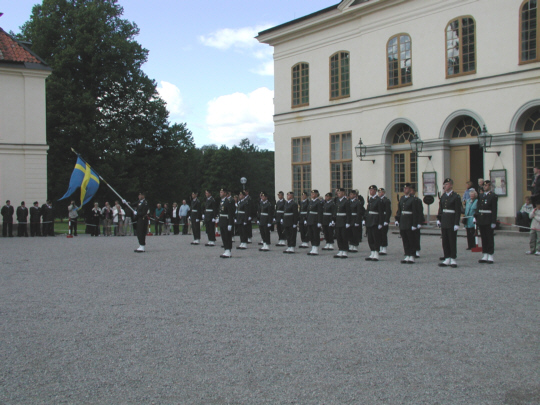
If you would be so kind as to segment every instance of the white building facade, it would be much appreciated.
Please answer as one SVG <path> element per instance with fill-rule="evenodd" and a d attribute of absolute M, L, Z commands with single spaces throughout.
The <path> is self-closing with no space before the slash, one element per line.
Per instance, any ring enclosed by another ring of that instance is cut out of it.
<path fill-rule="evenodd" d="M 0 200 L 2 204 L 7 200 L 11 200 L 12 204 L 16 207 L 24 200 L 29 208 L 36 199 L 40 204 L 44 203 L 47 197 L 47 152 L 48 148 L 46 140 L 46 112 L 45 83 L 46 79 L 51 73 L 51 69 L 40 59 L 21 44 L 0 29 Z"/>
<path fill-rule="evenodd" d="M 276 190 L 299 192 L 315 188 L 323 194 L 338 187 L 356 188 L 365 196 L 370 185 L 384 186 L 394 203 L 405 182 L 417 183 L 420 198 L 430 179 L 436 178 L 437 191 L 441 190 L 443 178 L 453 177 L 456 191 L 463 193 L 466 181 L 493 177 L 499 189 L 499 218 L 512 218 L 523 203 L 535 164 L 540 164 L 540 49 L 536 39 L 540 21 L 535 1 L 511 0 L 344 0 L 339 4 L 259 33 L 258 40 L 274 47 L 275 84 L 275 150 Z M 489 148 L 480 148 L 478 138 L 484 126 L 493 141 Z M 356 157 L 355 149 L 360 139 L 367 148 L 363 161 Z M 416 134 L 424 149 L 418 154 L 412 151 L 411 142 Z"/>

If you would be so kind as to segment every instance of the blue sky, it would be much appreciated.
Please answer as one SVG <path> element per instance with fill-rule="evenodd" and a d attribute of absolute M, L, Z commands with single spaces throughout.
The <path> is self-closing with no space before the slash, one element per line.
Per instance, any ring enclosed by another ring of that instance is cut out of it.
<path fill-rule="evenodd" d="M 119 4 L 124 8 L 124 18 L 137 24 L 141 32 L 136 40 L 149 51 L 149 60 L 143 67 L 146 74 L 157 82 L 159 92 L 167 103 L 171 122 L 185 122 L 192 132 L 198 147 L 208 144 L 226 145 L 230 146 L 238 144 L 239 140 L 246 137 L 261 148 L 273 150 L 273 79 L 272 48 L 264 44 L 260 44 L 253 38 L 260 30 L 286 22 L 339 3 L 339 0 L 226 0 L 193 1 L 189 0 L 119 0 Z M 19 27 L 30 18 L 32 6 L 41 2 L 37 0 L 0 0 L 0 12 L 5 13 L 0 19 L 0 26 L 6 31 L 20 32 Z"/>

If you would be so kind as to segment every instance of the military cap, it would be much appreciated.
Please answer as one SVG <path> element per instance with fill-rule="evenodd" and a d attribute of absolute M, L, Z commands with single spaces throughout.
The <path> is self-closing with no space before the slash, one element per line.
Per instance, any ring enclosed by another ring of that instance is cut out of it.
<path fill-rule="evenodd" d="M 378 189 L 378 191 L 382 191 L 385 192 L 385 189 L 382 187 Z"/>
<path fill-rule="evenodd" d="M 333 194 L 331 192 L 329 192 L 325 194 L 327 195 L 325 196 L 333 197 Z"/>
<path fill-rule="evenodd" d="M 268 193 L 266 191 L 262 191 L 261 190 L 260 195 L 267 197 L 268 197 Z"/>
<path fill-rule="evenodd" d="M 345 189 L 343 188 L 337 188 L 336 190 L 338 191 L 345 192 Z"/>
<path fill-rule="evenodd" d="M 354 194 L 358 194 L 358 191 L 356 189 L 352 189 L 348 192 Z"/>
<path fill-rule="evenodd" d="M 284 194 L 284 192 L 283 191 L 279 191 L 278 194 Z"/>
<path fill-rule="evenodd" d="M 226 188 L 225 187 L 221 188 L 220 192 L 226 192 L 230 191 Z"/>
<path fill-rule="evenodd" d="M 491 183 L 491 181 L 490 180 L 486 180 L 485 179 L 484 184 L 488 184 L 489 186 Z"/>
<path fill-rule="evenodd" d="M 405 188 L 410 188 L 412 186 L 411 183 L 406 183 L 402 186 Z"/>
<path fill-rule="evenodd" d="M 443 185 L 447 183 L 449 183 L 453 184 L 453 180 L 451 178 L 447 178 L 443 181 Z"/>
<path fill-rule="evenodd" d="M 319 194 L 319 191 L 317 189 L 313 189 L 312 191 L 311 189 L 311 193 L 314 193 Z"/>
<path fill-rule="evenodd" d="M 411 183 L 410 186 L 411 189 L 416 190 L 416 185 L 413 183 Z"/>
<path fill-rule="evenodd" d="M 39 204 L 38 201 L 36 201 L 32 204 L 36 205 L 34 204 Z"/>
<path fill-rule="evenodd" d="M 375 185 L 371 185 L 370 187 L 369 185 L 369 190 L 377 190 L 377 186 Z"/>
<path fill-rule="evenodd" d="M 141 195 L 145 196 L 145 192 L 144 191 L 140 191 L 139 194 L 140 195 Z"/>

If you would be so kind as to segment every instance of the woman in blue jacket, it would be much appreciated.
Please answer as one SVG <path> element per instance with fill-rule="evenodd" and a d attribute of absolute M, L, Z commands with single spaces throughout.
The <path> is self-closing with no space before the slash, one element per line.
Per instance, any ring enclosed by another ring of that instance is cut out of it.
<path fill-rule="evenodd" d="M 476 246 L 475 239 L 475 229 L 474 216 L 477 211 L 477 199 L 478 195 L 475 190 L 470 190 L 470 199 L 467 200 L 465 208 L 465 218 L 463 219 L 466 230 L 467 236 L 467 243 L 468 245 L 467 250 L 471 250 L 472 248 Z"/>

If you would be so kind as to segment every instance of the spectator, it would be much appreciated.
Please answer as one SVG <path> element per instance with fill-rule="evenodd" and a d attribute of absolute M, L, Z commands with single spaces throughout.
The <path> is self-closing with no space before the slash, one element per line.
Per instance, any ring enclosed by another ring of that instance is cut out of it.
<path fill-rule="evenodd" d="M 161 235 L 162 231 L 162 227 L 164 222 L 164 210 L 161 205 L 161 203 L 158 203 L 156 208 L 154 217 L 155 223 L 155 235 Z"/>
<path fill-rule="evenodd" d="M 532 220 L 531 224 L 530 237 L 530 250 L 526 254 L 534 254 L 540 257 L 540 207 L 538 206 L 531 211 L 530 216 Z"/>
<path fill-rule="evenodd" d="M 466 184 L 466 188 L 464 193 L 463 196 L 462 202 L 464 207 L 465 207 L 467 200 L 471 199 L 470 198 L 470 193 L 471 189 L 474 190 L 473 185 L 474 184 L 470 181 L 467 181 Z"/>
<path fill-rule="evenodd" d="M 170 235 L 171 218 L 171 214 L 168 203 L 165 203 L 164 206 L 163 214 L 164 222 L 164 235 Z"/>
<path fill-rule="evenodd" d="M 478 198 L 481 198 L 483 196 L 484 192 L 484 180 L 483 178 L 479 178 L 478 181 Z"/>
<path fill-rule="evenodd" d="M 531 201 L 534 207 L 540 205 L 540 165 L 536 165 L 533 169 L 534 176 L 531 185 Z"/>
<path fill-rule="evenodd" d="M 10 205 L 10 200 L 6 200 L 6 204 L 1 210 L 1 214 L 3 218 L 2 232 L 2 236 L 5 237 L 10 236 L 8 237 L 13 237 L 12 231 L 13 223 L 14 207 Z"/>
<path fill-rule="evenodd" d="M 529 214 L 532 212 L 533 208 L 532 199 L 529 195 L 525 197 L 525 202 L 521 208 L 519 212 L 517 212 L 516 217 L 515 223 L 519 226 L 523 226 L 528 228 L 530 226 L 531 220 Z"/>
<path fill-rule="evenodd" d="M 171 217 L 172 222 L 173 226 L 174 235 L 178 235 L 179 233 L 180 216 L 179 212 L 179 208 L 176 202 L 174 202 L 172 206 Z"/>
<path fill-rule="evenodd" d="M 124 223 L 124 234 L 128 236 L 132 236 L 134 234 L 133 225 L 133 212 L 130 208 L 125 210 Z"/>
<path fill-rule="evenodd" d="M 476 214 L 478 201 L 477 202 L 478 193 L 473 189 L 469 192 L 470 198 L 466 201 L 465 212 L 465 218 L 463 218 L 463 224 L 465 225 L 467 238 L 467 250 L 471 250 L 472 248 L 476 246 L 475 235 L 475 230 L 474 215 Z"/>
<path fill-rule="evenodd" d="M 99 207 L 98 202 L 95 202 L 93 207 L 91 211 L 91 236 L 99 236 L 100 222 L 101 214 L 101 210 Z"/>
<path fill-rule="evenodd" d="M 115 201 L 115 205 L 112 210 L 113 214 L 113 218 L 114 234 L 116 236 L 124 236 L 123 228 L 124 218 L 125 213 L 118 201 Z"/>
<path fill-rule="evenodd" d="M 188 214 L 190 210 L 190 208 L 187 204 L 186 200 L 183 200 L 179 210 L 180 218 L 181 222 L 183 226 L 182 235 L 184 235 L 188 234 Z"/>
<path fill-rule="evenodd" d="M 103 223 L 103 232 L 104 236 L 111 236 L 111 227 L 113 216 L 112 208 L 110 206 L 109 202 L 105 202 L 105 205 L 102 210 L 101 215 L 102 213 Z"/>
<path fill-rule="evenodd" d="M 69 226 L 71 231 L 72 236 L 78 236 L 77 233 L 77 225 L 78 211 L 79 207 L 76 206 L 75 201 L 71 201 L 71 203 L 68 207 Z"/>

